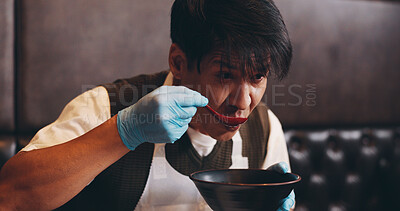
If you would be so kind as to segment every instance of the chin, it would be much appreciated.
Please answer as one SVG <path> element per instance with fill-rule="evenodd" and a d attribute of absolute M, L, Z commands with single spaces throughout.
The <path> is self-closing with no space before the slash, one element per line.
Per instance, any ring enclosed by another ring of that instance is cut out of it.
<path fill-rule="evenodd" d="M 237 131 L 230 131 L 226 132 L 217 134 L 210 134 L 211 137 L 219 141 L 228 141 L 235 135 Z"/>
<path fill-rule="evenodd" d="M 211 120 L 205 119 L 207 120 L 202 119 L 201 123 L 194 118 L 193 118 L 191 123 L 190 124 L 191 127 L 196 130 L 213 138 L 219 141 L 229 141 L 239 130 L 241 126 L 240 125 L 236 128 L 229 128 L 225 126 L 219 122 L 213 121 L 214 122 L 208 124 L 204 124 L 204 122 L 207 122 Z"/>

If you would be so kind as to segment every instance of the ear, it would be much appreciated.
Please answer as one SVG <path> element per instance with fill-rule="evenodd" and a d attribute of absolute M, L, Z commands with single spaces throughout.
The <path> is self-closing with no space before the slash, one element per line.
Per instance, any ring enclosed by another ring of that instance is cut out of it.
<path fill-rule="evenodd" d="M 186 55 L 182 50 L 176 43 L 172 43 L 170 47 L 169 56 L 169 66 L 172 73 L 174 77 L 174 79 L 181 80 L 182 76 L 182 72 L 187 71 L 187 59 Z"/>

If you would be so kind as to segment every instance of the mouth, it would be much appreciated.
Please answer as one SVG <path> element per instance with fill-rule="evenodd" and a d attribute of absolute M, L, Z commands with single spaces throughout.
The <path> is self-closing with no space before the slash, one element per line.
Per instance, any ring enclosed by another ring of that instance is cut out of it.
<path fill-rule="evenodd" d="M 215 117 L 226 126 L 233 129 L 237 129 L 238 128 L 240 124 L 242 124 L 246 122 L 248 118 L 238 117 L 232 117 L 223 115 L 217 112 L 209 106 L 207 104 L 206 107 L 214 116 Z"/>

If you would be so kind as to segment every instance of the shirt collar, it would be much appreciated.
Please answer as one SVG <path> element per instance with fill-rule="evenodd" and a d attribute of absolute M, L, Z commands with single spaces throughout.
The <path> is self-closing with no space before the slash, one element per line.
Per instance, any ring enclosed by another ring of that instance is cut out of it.
<path fill-rule="evenodd" d="M 173 84 L 173 75 L 171 71 L 170 71 L 167 76 L 165 80 L 163 85 L 166 86 L 172 86 Z"/>

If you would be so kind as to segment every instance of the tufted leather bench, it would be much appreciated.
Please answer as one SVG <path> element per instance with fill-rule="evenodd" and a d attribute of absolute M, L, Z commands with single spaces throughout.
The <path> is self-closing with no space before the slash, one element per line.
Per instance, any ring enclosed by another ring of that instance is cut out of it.
<path fill-rule="evenodd" d="M 14 77 L 14 48 L 13 44 L 14 38 L 13 4 L 13 0 L 5 0 L 0 2 L 0 74 L 0 167 L 12 156 L 15 154 L 16 147 L 15 128 L 15 100 Z"/>
<path fill-rule="evenodd" d="M 336 129 L 313 131 L 292 130 L 285 132 L 288 141 L 290 160 L 294 171 L 302 175 L 302 182 L 296 189 L 297 210 L 390 210 L 397 206 L 396 196 L 400 187 L 400 128 L 381 129 L 371 128 L 362 129 Z"/>

